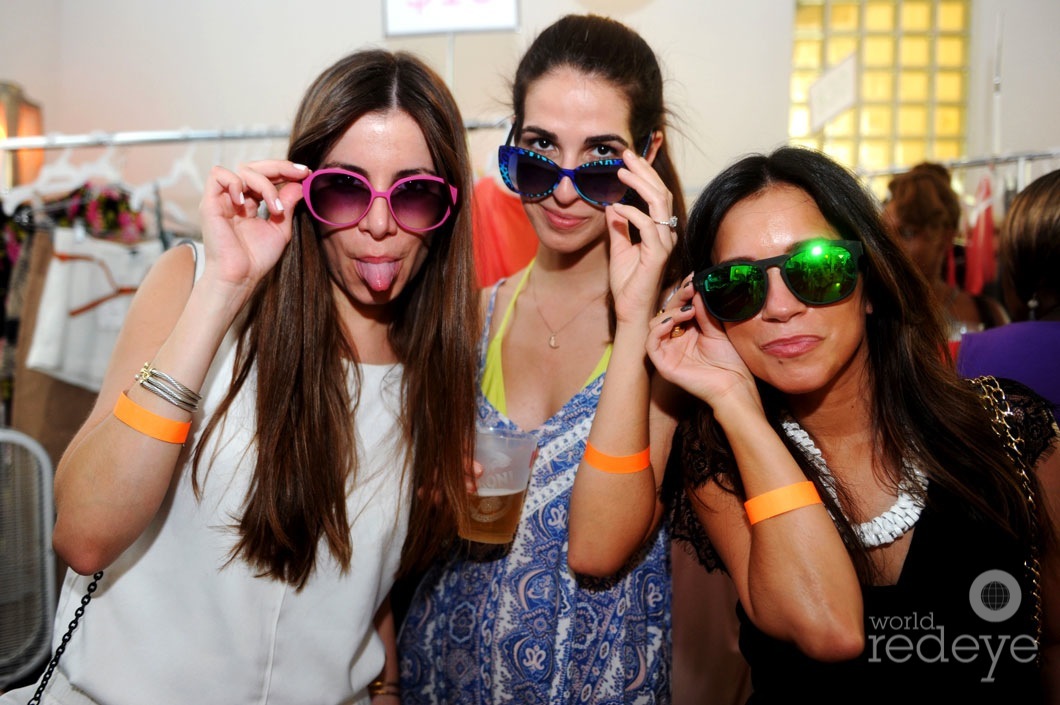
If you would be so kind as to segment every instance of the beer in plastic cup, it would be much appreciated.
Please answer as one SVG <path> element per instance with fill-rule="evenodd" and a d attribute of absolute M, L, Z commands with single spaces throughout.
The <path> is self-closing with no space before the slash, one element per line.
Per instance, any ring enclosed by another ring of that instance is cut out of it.
<path fill-rule="evenodd" d="M 458 533 L 463 538 L 481 543 L 502 544 L 511 542 L 514 538 L 537 449 L 537 440 L 532 434 L 512 429 L 490 427 L 477 429 L 475 459 L 482 465 L 483 471 L 477 482 L 477 491 L 469 496 L 466 511 L 458 515 Z"/>

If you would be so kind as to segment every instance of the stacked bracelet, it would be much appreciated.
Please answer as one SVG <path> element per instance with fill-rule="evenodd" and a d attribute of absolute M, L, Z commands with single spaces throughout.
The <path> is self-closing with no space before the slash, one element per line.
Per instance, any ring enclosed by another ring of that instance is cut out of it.
<path fill-rule="evenodd" d="M 153 413 L 133 401 L 123 392 L 117 402 L 113 412 L 115 417 L 133 429 L 152 438 L 169 443 L 180 444 L 184 443 L 190 430 L 191 422 L 178 422 Z"/>
<path fill-rule="evenodd" d="M 635 454 L 624 456 L 613 456 L 602 453 L 594 447 L 587 441 L 583 458 L 584 462 L 601 471 L 612 474 L 629 474 L 641 471 L 651 466 L 649 447 Z"/>
<path fill-rule="evenodd" d="M 381 679 L 377 679 L 368 684 L 367 689 L 370 696 L 389 695 L 400 696 L 401 692 L 399 683 L 394 681 L 384 681 Z"/>
<path fill-rule="evenodd" d="M 807 480 L 774 489 L 747 500 L 744 504 L 749 521 L 751 525 L 790 511 L 803 507 L 823 503 L 813 482 Z"/>
<path fill-rule="evenodd" d="M 139 385 L 170 403 L 190 413 L 195 413 L 201 400 L 201 395 L 193 391 L 167 374 L 156 369 L 151 363 L 146 362 L 134 379 Z"/>

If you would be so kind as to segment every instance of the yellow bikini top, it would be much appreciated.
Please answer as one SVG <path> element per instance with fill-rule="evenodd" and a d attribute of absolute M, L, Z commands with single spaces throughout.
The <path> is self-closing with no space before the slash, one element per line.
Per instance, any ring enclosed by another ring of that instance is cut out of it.
<path fill-rule="evenodd" d="M 489 342 L 487 349 L 481 384 L 482 391 L 486 399 L 502 414 L 507 415 L 506 400 L 502 364 L 502 343 L 517 299 L 525 288 L 530 273 L 535 263 L 536 259 L 528 264 L 509 302 L 495 335 Z M 609 344 L 583 387 L 588 386 L 605 371 L 609 363 L 613 345 Z"/>

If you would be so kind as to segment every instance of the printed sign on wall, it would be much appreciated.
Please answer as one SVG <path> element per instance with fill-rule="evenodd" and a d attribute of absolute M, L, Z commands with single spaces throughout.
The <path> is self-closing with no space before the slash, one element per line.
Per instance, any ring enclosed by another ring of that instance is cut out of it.
<path fill-rule="evenodd" d="M 518 26 L 518 15 L 517 0 L 384 0 L 385 34 L 391 36 L 495 30 L 515 30 Z"/>
<path fill-rule="evenodd" d="M 808 91 L 811 131 L 815 133 L 819 131 L 832 119 L 854 105 L 857 95 L 857 70 L 856 55 L 852 54 L 825 72 L 809 87 Z"/>

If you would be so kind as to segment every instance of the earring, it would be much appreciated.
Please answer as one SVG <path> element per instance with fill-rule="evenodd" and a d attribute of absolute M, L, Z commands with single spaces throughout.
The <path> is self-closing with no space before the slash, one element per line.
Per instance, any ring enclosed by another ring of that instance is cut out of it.
<path fill-rule="evenodd" d="M 1037 310 L 1039 306 L 1039 302 L 1036 295 L 1032 295 L 1032 297 L 1027 301 L 1028 313 L 1028 320 L 1036 320 L 1037 314 Z"/>

